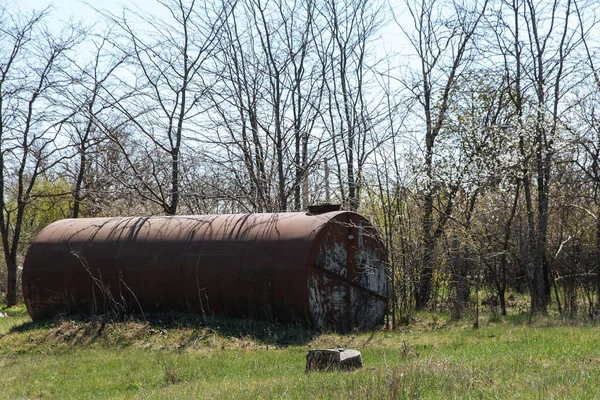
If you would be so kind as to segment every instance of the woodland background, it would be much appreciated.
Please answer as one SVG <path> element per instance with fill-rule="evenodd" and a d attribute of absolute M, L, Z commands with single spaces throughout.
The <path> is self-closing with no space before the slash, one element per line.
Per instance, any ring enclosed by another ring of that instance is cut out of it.
<path fill-rule="evenodd" d="M 551 306 L 561 314 L 597 316 L 600 282 L 600 115 L 600 18 L 597 1 L 577 0 L 409 0 L 397 5 L 368 0 L 157 0 L 158 14 L 127 3 L 119 14 L 96 9 L 101 23 L 89 26 L 45 8 L 35 11 L 20 9 L 16 2 L 0 1 L 0 229 L 4 259 L 0 287 L 9 306 L 18 303 L 19 271 L 28 245 L 42 228 L 56 219 L 100 216 L 274 212 L 299 211 L 314 203 L 339 203 L 370 218 L 382 232 L 389 256 L 391 323 L 408 322 L 414 310 L 448 309 L 455 318 L 481 301 L 503 315 L 514 296 L 528 296 L 532 313 L 546 313 Z M 390 26 L 402 32 L 401 38 L 389 36 Z M 406 45 L 389 50 L 397 39 Z"/>

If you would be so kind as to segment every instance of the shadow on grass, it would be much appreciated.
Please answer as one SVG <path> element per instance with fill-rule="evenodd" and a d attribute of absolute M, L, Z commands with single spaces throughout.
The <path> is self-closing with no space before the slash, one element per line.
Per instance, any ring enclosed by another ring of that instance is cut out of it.
<path fill-rule="evenodd" d="M 533 314 L 530 312 L 519 312 L 501 317 L 504 322 L 516 327 L 524 327 L 541 328 L 545 327 L 584 326 L 590 327 L 599 325 L 600 320 L 595 316 L 592 317 L 586 314 L 568 315 L 562 315 L 555 312 L 550 312 L 547 314 Z"/>
<path fill-rule="evenodd" d="M 503 317 L 505 320 L 515 326 L 527 326 L 531 325 L 534 320 L 534 316 L 529 312 L 519 312 L 521 313 L 511 314 Z"/>
<path fill-rule="evenodd" d="M 221 317 L 211 317 L 186 313 L 165 313 L 163 314 L 147 314 L 143 317 L 139 315 L 130 316 L 120 319 L 111 318 L 105 315 L 63 315 L 56 318 L 34 322 L 28 321 L 10 328 L 10 333 L 24 333 L 42 330 L 46 332 L 45 336 L 59 336 L 64 339 L 79 343 L 92 343 L 106 335 L 119 336 L 114 332 L 126 332 L 121 340 L 117 338 L 117 342 L 124 342 L 154 335 L 176 336 L 183 330 L 187 331 L 187 335 L 179 335 L 177 339 L 181 347 L 192 345 L 201 338 L 211 335 L 217 335 L 227 340 L 249 340 L 258 344 L 282 347 L 293 345 L 303 345 L 313 340 L 320 333 L 298 324 L 287 324 L 247 319 L 237 319 Z"/>
<path fill-rule="evenodd" d="M 249 319 L 240 319 L 221 317 L 204 316 L 195 314 L 177 313 L 159 314 L 146 315 L 146 323 L 155 328 L 167 330 L 187 329 L 209 331 L 217 334 L 226 338 L 232 338 L 249 339 L 267 345 L 285 346 L 306 344 L 320 334 L 316 331 L 305 327 L 299 324 L 288 324 Z"/>
<path fill-rule="evenodd" d="M 25 322 L 19 325 L 16 325 L 10 328 L 9 331 L 11 333 L 24 333 L 39 329 L 45 328 L 49 328 L 53 325 L 53 321 L 49 320 L 40 321 L 36 322 L 30 321 Z"/>

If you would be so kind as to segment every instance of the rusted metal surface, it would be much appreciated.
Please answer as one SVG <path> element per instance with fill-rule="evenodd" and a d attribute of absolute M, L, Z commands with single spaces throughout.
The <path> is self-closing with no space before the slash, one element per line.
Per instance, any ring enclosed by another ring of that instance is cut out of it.
<path fill-rule="evenodd" d="M 338 211 L 315 215 L 300 213 L 77 219 L 62 220 L 50 225 L 39 234 L 27 253 L 23 271 L 23 292 L 28 311 L 34 320 L 52 317 L 62 312 L 77 313 L 100 313 L 117 310 L 129 312 L 161 312 L 175 310 L 238 317 L 249 317 L 286 322 L 302 322 L 319 329 L 346 331 L 356 328 L 371 328 L 382 322 L 386 309 L 387 279 L 383 244 L 372 225 L 363 217 L 355 213 Z"/>

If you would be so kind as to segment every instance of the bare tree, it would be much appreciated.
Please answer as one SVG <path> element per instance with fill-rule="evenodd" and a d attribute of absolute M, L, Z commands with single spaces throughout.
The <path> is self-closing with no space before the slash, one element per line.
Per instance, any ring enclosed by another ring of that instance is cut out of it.
<path fill-rule="evenodd" d="M 98 151 L 107 150 L 102 145 L 106 140 L 107 136 L 104 130 L 109 128 L 109 117 L 115 103 L 130 95 L 126 92 L 120 99 L 117 95 L 118 91 L 113 84 L 113 73 L 125 62 L 127 55 L 113 55 L 107 48 L 112 46 L 108 39 L 109 35 L 106 33 L 88 42 L 94 47 L 90 60 L 83 65 L 79 60 L 83 59 L 81 55 L 71 60 L 71 68 L 65 72 L 67 79 L 71 79 L 74 83 L 71 90 L 65 93 L 66 102 L 63 107 L 73 110 L 73 115 L 65 126 L 77 156 L 77 165 L 66 164 L 67 173 L 74 169 L 74 178 L 72 218 L 79 218 L 81 205 L 87 189 L 92 188 L 85 183 L 89 168 Z"/>
<path fill-rule="evenodd" d="M 587 94 L 577 103 L 578 117 L 568 124 L 569 130 L 574 133 L 574 141 L 577 146 L 577 151 L 573 159 L 578 166 L 587 176 L 591 184 L 592 197 L 596 205 L 596 212 L 585 210 L 595 218 L 596 227 L 595 240 L 595 256 L 596 290 L 598 294 L 598 301 L 600 305 L 600 110 L 598 106 L 600 102 L 600 67 L 597 61 L 599 48 L 593 46 L 593 29 L 598 27 L 598 21 L 595 16 L 590 17 L 586 13 L 593 5 L 578 1 L 573 2 L 578 24 L 586 68 L 586 77 L 585 82 L 589 82 Z"/>
<path fill-rule="evenodd" d="M 322 140 L 314 131 L 319 119 L 324 77 L 315 56 L 314 33 L 319 30 L 315 25 L 315 2 L 310 0 L 301 2 L 265 1 L 253 1 L 239 2 L 224 27 L 219 42 L 219 56 L 214 59 L 215 90 L 211 92 L 213 108 L 211 115 L 216 131 L 205 140 L 218 150 L 210 155 L 214 163 L 227 169 L 238 189 L 223 194 L 235 201 L 245 201 L 250 211 L 285 211 L 291 208 L 298 210 L 305 206 L 308 198 L 308 176 L 318 163 Z"/>
<path fill-rule="evenodd" d="M 331 151 L 338 183 L 338 188 L 342 203 L 352 210 L 357 210 L 360 204 L 363 169 L 372 154 L 387 138 L 378 137 L 378 125 L 387 122 L 387 105 L 384 97 L 376 95 L 376 90 L 380 88 L 375 81 L 377 63 L 374 52 L 373 41 L 384 24 L 382 4 L 375 1 L 363 0 L 333 1 L 327 0 L 320 9 L 321 17 L 324 21 L 325 28 L 320 36 L 316 36 L 321 65 L 326 76 L 325 83 L 326 87 L 324 109 L 322 118 L 324 127 L 331 142 Z"/>
<path fill-rule="evenodd" d="M 406 319 L 412 310 L 406 305 L 411 304 L 410 297 L 412 290 L 406 290 L 412 281 L 409 276 L 406 259 L 408 258 L 405 241 L 405 234 L 407 218 L 406 207 L 408 201 L 407 187 L 408 173 L 402 164 L 402 155 L 399 149 L 402 137 L 401 136 L 410 108 L 409 106 L 402 107 L 398 91 L 392 83 L 391 74 L 387 72 L 382 80 L 382 88 L 387 107 L 387 122 L 386 126 L 389 131 L 389 141 L 380 145 L 373 154 L 374 179 L 376 183 L 366 186 L 365 191 L 369 197 L 369 205 L 371 209 L 370 217 L 380 228 L 384 236 L 389 262 L 388 274 L 389 278 L 389 308 L 391 316 L 388 321 L 393 329 L 396 325 L 397 313 L 400 312 L 400 317 Z M 403 300 L 399 306 L 399 297 Z"/>
<path fill-rule="evenodd" d="M 130 153 L 124 153 L 128 168 L 137 180 L 138 193 L 144 199 L 159 205 L 166 214 L 177 214 L 181 193 L 182 147 L 196 132 L 192 132 L 193 122 L 207 110 L 203 100 L 209 84 L 204 77 L 206 61 L 213 55 L 216 40 L 224 18 L 222 14 L 230 11 L 229 7 L 213 7 L 210 1 L 156 0 L 164 9 L 164 16 L 149 15 L 142 10 L 124 9 L 123 16 L 105 15 L 116 27 L 112 41 L 120 46 L 123 53 L 128 56 L 129 73 L 122 75 L 120 84 L 135 95 L 119 99 L 114 98 L 116 108 L 128 122 L 127 130 L 148 162 L 147 170 L 141 171 Z"/>
<path fill-rule="evenodd" d="M 13 14 L 3 5 L 0 10 L 0 98 L 0 230 L 5 261 L 7 266 L 8 278 L 6 300 L 9 307 L 17 303 L 17 276 L 18 254 L 25 211 L 32 200 L 37 180 L 53 168 L 61 159 L 63 150 L 61 137 L 63 125 L 70 117 L 56 102 L 69 87 L 70 81 L 65 81 L 60 72 L 68 61 L 67 55 L 85 35 L 77 26 L 67 26 L 59 32 L 51 31 L 45 25 L 50 10 L 37 11 L 26 14 Z"/>
<path fill-rule="evenodd" d="M 249 211 L 271 211 L 275 209 L 275 202 L 271 197 L 270 147 L 260 125 L 260 105 L 263 94 L 266 77 L 254 36 L 245 34 L 253 31 L 254 25 L 250 18 L 243 18 L 250 13 L 245 10 L 253 5 L 248 3 L 239 3 L 222 29 L 220 38 L 218 42 L 219 50 L 218 56 L 214 58 L 213 68 L 216 77 L 215 90 L 210 92 L 213 109 L 212 119 L 215 125 L 215 133 L 207 137 L 206 141 L 216 147 L 217 151 L 209 155 L 213 163 L 222 167 L 219 172 L 229 172 L 224 175 L 231 178 L 237 189 L 223 191 L 223 197 L 229 197 L 232 202 L 249 203 Z"/>

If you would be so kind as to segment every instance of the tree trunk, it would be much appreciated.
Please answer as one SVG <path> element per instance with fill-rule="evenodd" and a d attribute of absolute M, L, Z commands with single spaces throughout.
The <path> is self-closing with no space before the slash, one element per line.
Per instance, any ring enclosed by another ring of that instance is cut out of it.
<path fill-rule="evenodd" d="M 596 221 L 596 283 L 598 294 L 598 307 L 600 310 L 600 209 Z"/>
<path fill-rule="evenodd" d="M 179 201 L 179 148 L 172 149 L 172 161 L 171 194 L 170 204 L 164 211 L 169 215 L 176 215 L 178 207 Z"/>
<path fill-rule="evenodd" d="M 452 255 L 452 275 L 451 280 L 454 285 L 455 294 L 451 314 L 452 319 L 459 320 L 461 317 L 463 306 L 462 298 L 461 298 L 463 282 L 464 277 L 462 273 L 460 251 L 460 243 L 457 236 L 455 234 L 452 239 L 451 249 Z"/>
<path fill-rule="evenodd" d="M 548 181 L 546 177 L 538 173 L 538 218 L 537 229 L 535 237 L 535 249 L 533 265 L 532 300 L 532 312 L 539 312 L 543 314 L 547 313 L 547 299 L 548 301 L 547 278 L 548 270 L 545 259 L 548 216 L 548 196 L 547 189 Z M 537 167 L 542 171 L 545 170 L 541 167 Z"/>
<path fill-rule="evenodd" d="M 17 305 L 17 265 L 16 261 L 11 257 L 6 256 L 5 259 L 7 267 L 7 285 L 6 302 L 8 307 L 11 307 Z"/>
<path fill-rule="evenodd" d="M 417 310 L 421 310 L 425 308 L 430 300 L 432 284 L 433 260 L 433 254 L 435 247 L 435 238 L 433 232 L 433 193 L 432 183 L 433 175 L 432 171 L 433 151 L 433 139 L 428 128 L 426 137 L 427 151 L 425 161 L 425 165 L 428 182 L 428 186 L 425 190 L 423 209 L 424 209 L 423 222 L 422 226 L 424 250 L 421 269 L 419 273 L 419 279 L 416 296 L 415 297 Z"/>
<path fill-rule="evenodd" d="M 501 308 L 501 314 L 502 316 L 506 316 L 506 305 L 505 288 L 503 287 L 501 287 L 498 292 L 498 295 Z"/>
<path fill-rule="evenodd" d="M 86 158 L 86 154 L 83 149 L 80 156 L 80 163 L 78 173 L 76 180 L 76 184 L 74 192 L 74 202 L 73 207 L 72 218 L 78 218 L 79 216 L 81 200 L 81 194 L 83 182 L 85 171 Z"/>
<path fill-rule="evenodd" d="M 434 237 L 430 234 L 426 233 L 425 235 L 423 260 L 422 263 L 417 291 L 415 298 L 416 302 L 415 306 L 417 310 L 422 310 L 426 308 L 430 300 L 432 287 L 433 263 L 433 254 L 435 247 L 435 242 Z"/>

